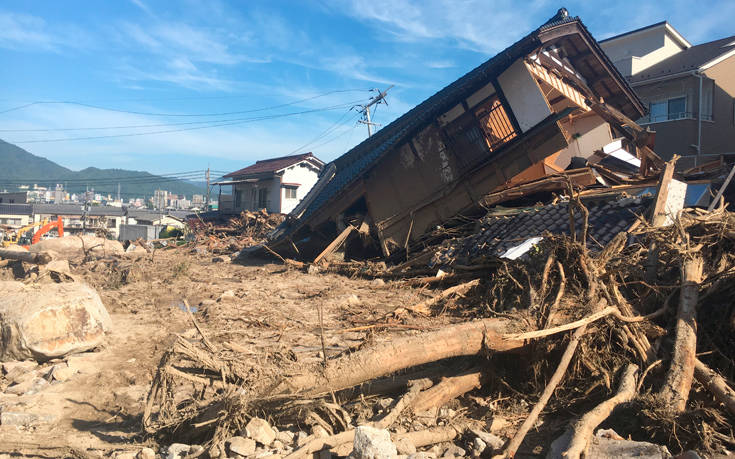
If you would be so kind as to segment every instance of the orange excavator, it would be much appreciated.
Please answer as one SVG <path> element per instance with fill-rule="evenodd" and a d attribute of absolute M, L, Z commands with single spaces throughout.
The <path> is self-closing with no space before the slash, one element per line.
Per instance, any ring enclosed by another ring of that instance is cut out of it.
<path fill-rule="evenodd" d="M 16 245 L 20 245 L 25 248 L 28 249 L 31 244 L 36 244 L 41 240 L 42 236 L 55 228 L 58 233 L 58 237 L 63 237 L 64 233 L 62 217 L 58 217 L 57 221 L 51 221 L 45 220 L 28 225 L 23 227 L 18 230 L 14 238 L 8 241 L 3 242 L 3 246 Z M 23 244 L 25 238 L 23 237 L 25 233 L 38 226 L 41 227 L 34 233 L 30 239 L 30 245 Z"/>

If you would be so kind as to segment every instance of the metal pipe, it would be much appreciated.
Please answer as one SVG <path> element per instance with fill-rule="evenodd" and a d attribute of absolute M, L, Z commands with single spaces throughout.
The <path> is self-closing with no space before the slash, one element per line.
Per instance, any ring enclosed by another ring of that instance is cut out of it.
<path fill-rule="evenodd" d="M 701 146 L 702 128 L 702 98 L 703 78 L 701 73 L 697 72 L 696 74 L 699 79 L 698 107 L 698 129 L 697 152 L 697 156 L 695 162 L 695 166 L 701 165 L 700 164 L 702 150 Z"/>

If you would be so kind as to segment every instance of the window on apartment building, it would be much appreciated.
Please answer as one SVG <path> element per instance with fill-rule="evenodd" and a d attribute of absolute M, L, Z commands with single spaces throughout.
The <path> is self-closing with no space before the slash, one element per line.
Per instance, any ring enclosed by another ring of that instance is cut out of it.
<path fill-rule="evenodd" d="M 686 109 L 686 99 L 685 95 L 680 97 L 672 98 L 666 100 L 649 103 L 649 116 L 650 122 L 659 122 L 687 118 L 688 116 Z"/>
<path fill-rule="evenodd" d="M 284 187 L 284 198 L 287 199 L 296 199 L 297 197 L 297 188 L 295 187 Z"/>

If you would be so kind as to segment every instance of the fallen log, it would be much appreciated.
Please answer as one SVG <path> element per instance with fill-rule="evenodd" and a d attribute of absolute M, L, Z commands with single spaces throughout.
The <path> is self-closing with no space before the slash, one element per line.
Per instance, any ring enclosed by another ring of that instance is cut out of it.
<path fill-rule="evenodd" d="M 368 381 L 408 368 L 452 357 L 477 355 L 483 349 L 495 352 L 505 352 L 524 348 L 525 342 L 518 340 L 508 340 L 503 338 L 504 333 L 519 325 L 513 321 L 499 318 L 493 318 L 447 326 L 442 329 L 386 341 L 327 362 L 326 368 L 319 364 L 313 366 L 303 373 L 284 380 L 273 389 L 273 395 L 301 394 L 308 397 L 349 388 Z"/>
<path fill-rule="evenodd" d="M 735 415 L 735 390 L 729 387 L 725 379 L 698 359 L 695 362 L 695 378 L 712 393 L 718 401 L 724 404 L 731 414 Z"/>
<path fill-rule="evenodd" d="M 694 376 L 696 356 L 696 332 L 695 311 L 698 300 L 700 283 L 703 271 L 703 261 L 701 257 L 697 256 L 686 259 L 682 262 L 681 277 L 680 300 L 675 329 L 675 340 L 672 361 L 664 384 L 659 392 L 659 396 L 664 406 L 669 407 L 676 412 L 684 411 Z"/>
<path fill-rule="evenodd" d="M 554 391 L 560 382 L 572 358 L 581 338 L 586 331 L 586 324 L 575 330 L 570 341 L 567 346 L 555 371 L 545 388 L 538 401 L 517 432 L 506 447 L 502 455 L 495 457 L 513 458 L 526 435 L 531 428 L 536 422 L 540 414 L 552 396 Z"/>
<path fill-rule="evenodd" d="M 23 250 L 18 250 L 0 249 L 0 258 L 22 261 L 23 262 L 40 265 L 48 264 L 52 260 L 52 256 L 50 254 L 43 252 L 34 253 Z"/>
<path fill-rule="evenodd" d="M 435 407 L 440 407 L 445 403 L 466 393 L 481 386 L 481 372 L 477 369 L 472 369 L 465 373 L 455 376 L 443 378 L 441 382 L 427 390 L 420 393 L 414 400 L 412 404 L 412 410 L 416 413 L 423 412 Z"/>
<path fill-rule="evenodd" d="M 570 459 L 574 459 L 578 458 L 585 452 L 596 427 L 605 420 L 618 405 L 629 401 L 635 396 L 636 390 L 636 380 L 635 376 L 638 368 L 635 364 L 629 364 L 625 369 L 617 392 L 613 397 L 602 402 L 572 425 L 571 428 L 573 434 L 569 446 L 563 455 Z"/>

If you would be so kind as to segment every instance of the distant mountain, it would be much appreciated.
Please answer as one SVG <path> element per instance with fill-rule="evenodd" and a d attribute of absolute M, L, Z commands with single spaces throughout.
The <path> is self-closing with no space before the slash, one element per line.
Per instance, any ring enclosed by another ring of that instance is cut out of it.
<path fill-rule="evenodd" d="M 117 195 L 119 182 L 121 195 L 124 199 L 134 197 L 151 197 L 156 189 L 163 189 L 172 193 L 185 195 L 190 199 L 193 194 L 206 194 L 206 186 L 200 183 L 158 176 L 146 172 L 120 169 L 100 169 L 91 167 L 78 171 L 71 170 L 42 157 L 34 155 L 16 145 L 0 140 L 0 189 L 14 190 L 20 184 L 53 187 L 59 183 L 64 185 L 66 191 L 76 193 L 92 188 L 96 193 Z"/>

